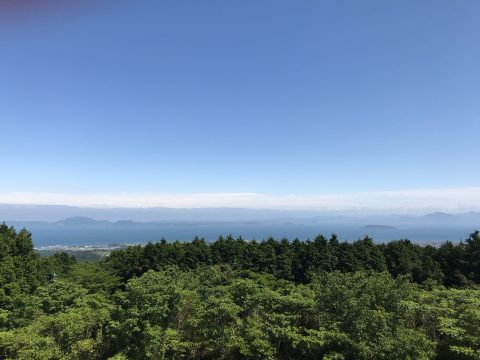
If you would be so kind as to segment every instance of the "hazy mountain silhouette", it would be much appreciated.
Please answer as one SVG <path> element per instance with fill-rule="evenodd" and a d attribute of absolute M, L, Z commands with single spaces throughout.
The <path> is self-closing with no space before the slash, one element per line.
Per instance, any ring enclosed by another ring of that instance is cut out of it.
<path fill-rule="evenodd" d="M 58 226 L 73 227 L 107 226 L 128 227 L 143 225 L 183 225 L 243 223 L 248 224 L 296 224 L 321 225 L 328 224 L 348 225 L 362 227 L 376 225 L 396 227 L 429 225 L 434 226 L 469 225 L 473 228 L 480 228 L 480 212 L 469 212 L 457 214 L 452 214 L 444 212 L 434 212 L 422 216 L 402 215 L 349 216 L 336 213 L 304 210 L 282 210 L 227 208 L 207 208 L 185 209 L 161 208 L 83 208 L 66 206 L 46 205 L 20 205 L 0 204 L 0 221 L 20 223 L 24 224 L 35 223 L 36 225 L 52 223 Z"/>

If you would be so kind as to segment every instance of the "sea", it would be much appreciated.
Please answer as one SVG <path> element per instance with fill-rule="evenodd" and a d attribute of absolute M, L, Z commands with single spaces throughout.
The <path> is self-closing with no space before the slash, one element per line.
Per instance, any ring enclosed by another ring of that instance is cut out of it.
<path fill-rule="evenodd" d="M 215 241 L 220 236 L 232 235 L 235 239 L 240 236 L 245 239 L 261 241 L 270 237 L 277 239 L 285 238 L 291 240 L 297 238 L 301 240 L 313 239 L 317 235 L 322 234 L 328 237 L 332 234 L 336 234 L 340 241 L 354 241 L 368 236 L 379 243 L 402 239 L 408 239 L 416 243 L 437 245 L 447 241 L 458 242 L 466 239 L 475 229 L 465 226 L 420 226 L 386 229 L 367 228 L 362 226 L 352 225 L 284 224 L 231 224 L 162 224 L 135 226 L 62 226 L 39 224 L 29 224 L 27 229 L 31 232 L 34 245 L 37 248 L 56 246 L 105 246 L 115 244 L 140 244 L 159 241 L 164 238 L 168 241 L 190 241 L 196 236 L 203 238 L 207 241 Z M 12 224 L 11 225 L 22 228 L 22 224 Z"/>

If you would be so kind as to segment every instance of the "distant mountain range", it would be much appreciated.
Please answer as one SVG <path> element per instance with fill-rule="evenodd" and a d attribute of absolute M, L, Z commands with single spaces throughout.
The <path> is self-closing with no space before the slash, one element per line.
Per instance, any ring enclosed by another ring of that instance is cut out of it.
<path fill-rule="evenodd" d="M 224 224 L 234 223 L 238 224 L 245 223 L 256 223 L 251 221 L 213 221 L 205 220 L 201 221 L 187 220 L 174 220 L 154 221 L 140 222 L 142 221 L 124 220 L 113 221 L 103 220 L 96 220 L 88 217 L 80 216 L 74 216 L 55 222 L 44 222 L 42 223 L 65 227 L 84 227 L 95 226 L 131 227 L 135 226 L 178 225 L 190 225 L 207 224 L 211 225 L 218 224 Z"/>
<path fill-rule="evenodd" d="M 390 227 L 427 226 L 448 226 L 465 225 L 474 228 L 480 228 L 480 212 L 468 212 L 456 214 L 441 212 L 433 212 L 422 216 L 402 215 L 362 215 L 348 216 L 343 214 L 314 211 L 253 209 L 231 208 L 204 208 L 188 209 L 154 208 L 86 208 L 50 205 L 22 205 L 0 204 L 0 222 L 17 223 L 53 224 L 66 227 L 103 227 L 112 226 L 119 227 L 166 225 L 231 224 L 278 224 L 287 225 L 304 224 L 311 225 L 320 224 L 366 226 L 373 224 L 379 228 L 383 226 Z"/>
<path fill-rule="evenodd" d="M 154 221 L 184 220 L 191 221 L 244 221 L 277 218 L 300 218 L 311 217 L 326 214 L 313 211 L 302 211 L 236 208 L 195 208 L 191 209 L 185 208 L 127 208 L 79 207 L 56 205 L 26 205 L 0 204 L 0 221 L 39 221 L 56 222 L 60 219 L 64 219 L 72 217 L 86 217 L 94 219 L 102 219 L 110 221 L 116 221 L 124 219 L 130 219 L 143 222 Z"/>
<path fill-rule="evenodd" d="M 293 225 L 305 224 L 309 225 L 322 224 L 359 226 L 369 229 L 393 229 L 401 227 L 418 226 L 469 226 L 473 228 L 480 228 L 480 212 L 469 212 L 457 214 L 451 214 L 443 212 L 435 212 L 420 216 L 393 215 L 379 216 L 347 216 L 304 211 L 305 212 L 271 210 L 231 209 L 168 209 L 164 208 L 144 209 L 104 209 L 37 206 L 33 207 L 5 205 L 0 205 L 0 222 L 21 223 L 26 226 L 30 223 L 68 227 L 124 227 L 166 225 L 179 225 L 183 226 L 205 224 L 211 225 L 220 224 L 270 224 Z M 53 211 L 48 217 L 62 213 L 62 208 L 67 208 L 69 214 L 74 208 L 83 214 L 65 217 L 61 220 L 42 220 L 46 212 Z M 103 219 L 99 216 L 84 216 L 85 212 L 94 215 L 106 215 Z M 123 215 L 133 215 L 129 218 L 118 218 Z"/>
<path fill-rule="evenodd" d="M 480 212 L 467 212 L 459 214 L 451 214 L 443 212 L 432 212 L 422 216 L 404 215 L 352 215 L 314 211 L 266 210 L 222 208 L 210 209 L 173 209 L 161 208 L 139 209 L 80 208 L 60 206 L 32 206 L 0 205 L 0 223 L 4 221 L 10 226 L 28 229 L 33 235 L 34 242 L 37 247 L 57 245 L 93 245 L 117 243 L 142 243 L 150 241 L 157 241 L 162 238 L 185 241 L 193 239 L 197 235 L 205 238 L 210 241 L 227 234 L 253 239 L 263 239 L 273 236 L 278 238 L 301 239 L 312 238 L 319 234 L 337 234 L 341 239 L 354 240 L 369 235 L 377 241 L 390 241 L 394 239 L 407 238 L 420 243 L 437 243 L 448 240 L 455 241 L 463 240 L 473 231 L 480 228 Z"/>
<path fill-rule="evenodd" d="M 480 226 L 480 212 L 469 212 L 456 214 L 452 214 L 443 212 L 433 212 L 435 213 L 430 213 L 423 216 L 416 217 L 410 216 L 401 216 L 396 220 L 400 223 L 427 224 L 432 225 L 475 225 Z"/>

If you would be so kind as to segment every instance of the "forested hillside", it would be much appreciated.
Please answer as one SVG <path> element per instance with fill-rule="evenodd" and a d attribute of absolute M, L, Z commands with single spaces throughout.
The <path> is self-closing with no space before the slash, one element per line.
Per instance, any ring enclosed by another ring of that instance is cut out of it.
<path fill-rule="evenodd" d="M 211 244 L 197 238 L 187 243 L 163 241 L 116 251 L 100 262 L 78 262 L 74 257 L 61 253 L 41 258 L 34 252 L 30 233 L 0 225 L 0 358 L 5 359 L 369 359 L 480 359 L 480 236 L 477 231 L 461 244 L 444 243 L 440 248 L 418 246 L 406 240 L 394 241 L 387 244 L 376 244 L 369 238 L 350 243 L 320 236 L 311 241 L 268 240 L 260 242 L 225 237 Z"/>
<path fill-rule="evenodd" d="M 140 275 L 148 270 L 158 270 L 168 265 L 175 265 L 182 269 L 194 269 L 200 266 L 227 264 L 236 269 L 270 274 L 279 279 L 290 280 L 296 283 L 309 283 L 313 274 L 338 271 L 344 273 L 361 271 L 388 272 L 394 277 L 405 274 L 416 283 L 442 284 L 449 287 L 461 287 L 480 282 L 480 235 L 478 231 L 471 234 L 467 240 L 458 244 L 447 242 L 438 248 L 430 246 L 419 246 L 407 240 L 392 241 L 386 244 L 375 244 L 372 239 L 367 237 L 352 243 L 340 242 L 334 234 L 328 239 L 321 235 L 317 236 L 313 241 L 301 241 L 297 239 L 291 242 L 285 239 L 278 241 L 272 238 L 262 242 L 248 241 L 241 238 L 221 237 L 215 242 L 210 244 L 198 238 L 189 243 L 175 242 L 170 244 L 164 239 L 157 243 L 150 243 L 145 246 L 132 246 L 125 250 L 114 251 L 105 261 L 105 266 L 125 280 Z"/>

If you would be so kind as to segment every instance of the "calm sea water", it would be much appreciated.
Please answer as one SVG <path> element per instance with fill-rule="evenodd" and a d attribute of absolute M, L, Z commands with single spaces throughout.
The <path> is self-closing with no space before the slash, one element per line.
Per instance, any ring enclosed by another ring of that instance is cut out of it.
<path fill-rule="evenodd" d="M 216 240 L 219 236 L 231 234 L 235 237 L 241 236 L 246 239 L 262 240 L 271 236 L 278 239 L 285 238 L 292 240 L 296 238 L 303 240 L 314 237 L 319 234 L 329 235 L 333 233 L 337 234 L 340 240 L 352 241 L 368 235 L 378 242 L 383 242 L 405 238 L 421 243 L 435 243 L 449 240 L 455 242 L 465 239 L 474 229 L 463 226 L 435 227 L 417 227 L 394 229 L 366 229 L 359 226 L 333 225 L 284 225 L 242 224 L 210 225 L 167 225 L 124 227 L 67 227 L 40 225 L 29 225 L 28 229 L 31 233 L 35 247 L 58 245 L 106 245 L 114 243 L 137 243 L 154 242 L 164 238 L 170 241 L 190 241 L 197 235 L 204 238 L 208 241 Z"/>

